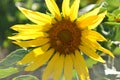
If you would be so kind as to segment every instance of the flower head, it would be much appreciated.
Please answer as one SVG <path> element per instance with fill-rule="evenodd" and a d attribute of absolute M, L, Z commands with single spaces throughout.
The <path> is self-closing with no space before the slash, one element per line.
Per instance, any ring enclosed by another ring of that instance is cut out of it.
<path fill-rule="evenodd" d="M 102 47 L 98 42 L 99 41 L 101 42 L 106 40 L 102 35 L 92 29 L 98 26 L 105 16 L 106 12 L 106 11 L 99 14 L 100 7 L 97 8 L 88 13 L 85 14 L 80 17 L 78 17 L 78 12 L 80 0 L 74 0 L 74 1 L 70 7 L 70 0 L 63 0 L 62 7 L 62 12 L 60 12 L 60 11 L 54 0 L 45 0 L 47 6 L 50 12 L 53 16 L 51 16 L 47 14 L 42 13 L 33 11 L 20 7 L 18 7 L 21 12 L 29 19 L 36 24 L 26 24 L 16 25 L 11 28 L 19 32 L 15 35 L 8 38 L 14 40 L 13 44 L 14 43 L 22 47 L 27 47 L 25 48 L 33 47 L 34 49 L 27 54 L 22 60 L 17 63 L 20 64 L 30 64 L 24 69 L 27 71 L 33 71 L 37 69 L 43 65 L 47 62 L 48 62 L 48 64 L 43 74 L 42 80 L 48 80 L 49 76 L 51 75 L 53 76 L 53 80 L 59 80 L 63 71 L 66 80 L 72 80 L 72 73 L 74 68 L 81 79 L 82 80 L 89 80 L 89 75 L 88 70 L 83 57 L 81 53 L 82 52 L 89 56 L 89 57 L 93 59 L 102 62 L 106 62 L 96 53 L 98 49 L 99 50 L 113 57 L 113 54 L 108 50 Z"/>

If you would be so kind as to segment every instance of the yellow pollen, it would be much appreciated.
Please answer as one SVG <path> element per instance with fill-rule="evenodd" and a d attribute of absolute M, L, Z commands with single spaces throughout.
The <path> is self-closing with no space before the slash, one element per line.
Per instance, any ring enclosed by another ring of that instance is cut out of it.
<path fill-rule="evenodd" d="M 80 44 L 81 31 L 80 30 L 76 25 L 75 23 L 70 21 L 71 20 L 66 20 L 62 19 L 64 20 L 58 22 L 55 24 L 53 24 L 53 27 L 49 30 L 48 34 L 49 32 L 49 35 L 51 46 L 52 47 L 58 52 L 62 53 L 60 54 L 65 54 L 66 55 L 67 54 L 74 53 L 75 50 L 79 48 L 78 47 Z"/>

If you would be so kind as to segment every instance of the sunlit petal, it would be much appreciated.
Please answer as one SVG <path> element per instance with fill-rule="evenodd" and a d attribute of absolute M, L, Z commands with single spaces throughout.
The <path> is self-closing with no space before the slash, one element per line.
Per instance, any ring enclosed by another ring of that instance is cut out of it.
<path fill-rule="evenodd" d="M 35 47 L 40 46 L 46 44 L 49 40 L 49 38 L 44 38 L 40 37 L 42 38 L 38 38 L 34 40 L 26 41 L 16 41 L 12 42 L 22 47 Z"/>
<path fill-rule="evenodd" d="M 40 55 L 44 53 L 50 48 L 50 44 L 48 44 L 50 43 L 46 44 L 40 47 L 34 49 L 33 51 L 36 55 L 36 56 Z"/>
<path fill-rule="evenodd" d="M 34 32 L 30 31 L 32 32 L 22 32 L 15 35 L 16 36 L 9 37 L 7 38 L 14 40 L 26 40 L 35 39 L 41 37 L 48 37 L 48 34 L 43 32 Z"/>
<path fill-rule="evenodd" d="M 76 21 L 76 23 L 80 29 L 84 29 L 87 28 L 88 30 L 88 26 L 92 25 L 93 24 L 98 20 L 98 16 L 96 15 L 92 16 L 90 16 L 81 21 Z"/>
<path fill-rule="evenodd" d="M 73 21 L 77 18 L 78 14 L 79 7 L 80 1 L 80 0 L 74 0 L 74 1 L 71 7 L 70 12 L 70 20 Z"/>
<path fill-rule="evenodd" d="M 58 59 L 56 61 L 56 66 L 55 64 L 54 69 L 53 80 L 57 80 L 60 79 L 60 78 L 62 74 L 64 63 L 64 55 L 60 55 Z"/>
<path fill-rule="evenodd" d="M 105 63 L 105 61 L 96 53 L 92 50 L 85 46 L 79 46 L 80 50 L 84 52 L 85 54 L 91 58 L 100 62 Z"/>
<path fill-rule="evenodd" d="M 85 64 L 85 62 L 82 56 L 81 57 L 80 54 L 77 53 L 79 52 L 76 53 L 76 51 L 74 56 L 72 53 L 71 57 L 73 61 L 74 67 L 78 74 L 81 80 L 88 80 L 86 79 L 88 76 L 88 72 L 86 75 L 86 68 L 87 68 Z M 82 58 L 78 59 L 80 57 Z M 78 57 L 78 55 L 80 56 Z M 85 72 L 85 73 L 84 74 L 84 72 Z"/>
<path fill-rule="evenodd" d="M 115 57 L 114 56 L 111 51 L 108 50 L 104 48 L 96 41 L 91 41 L 92 45 L 95 49 L 99 50 L 111 56 L 111 57 Z"/>
<path fill-rule="evenodd" d="M 75 52 L 76 60 L 78 61 L 80 65 L 83 70 L 84 76 L 85 74 L 85 79 L 88 79 L 89 78 L 88 69 L 87 67 L 84 59 L 80 52 L 77 50 Z M 79 62 L 79 61 L 80 61 L 81 62 Z"/>
<path fill-rule="evenodd" d="M 103 36 L 99 33 L 95 31 L 91 30 L 86 30 L 82 31 L 82 33 L 83 39 L 85 37 L 85 38 L 96 41 L 108 41 L 103 37 L 105 36 Z M 82 39 L 82 38 L 81 37 L 81 39 Z M 83 40 L 83 41 L 84 41 L 85 40 Z"/>
<path fill-rule="evenodd" d="M 95 9 L 85 14 L 84 14 L 77 19 L 77 21 L 81 21 L 80 22 L 86 18 L 92 16 L 97 15 L 101 8 L 102 7 L 99 7 Z"/>
<path fill-rule="evenodd" d="M 93 29 L 99 25 L 105 17 L 105 16 L 107 13 L 107 11 L 104 12 L 100 14 L 99 14 L 97 19 L 93 24 L 88 26 L 88 29 Z"/>
<path fill-rule="evenodd" d="M 22 60 L 17 63 L 19 64 L 25 64 L 30 63 L 34 60 L 35 60 L 37 56 L 44 54 L 48 49 L 50 46 L 51 45 L 47 44 L 41 47 L 39 47 L 34 49 L 26 55 L 25 56 Z M 44 48 L 45 48 L 45 49 L 44 50 Z"/>
<path fill-rule="evenodd" d="M 44 71 L 43 75 L 42 80 L 48 80 L 51 74 L 53 74 L 54 66 L 56 65 L 56 61 L 59 57 L 59 53 L 58 52 L 56 53 L 55 54 L 48 64 L 45 70 Z"/>
<path fill-rule="evenodd" d="M 51 49 L 49 50 L 42 55 L 36 57 L 34 61 L 33 60 L 33 64 L 31 64 L 27 67 L 24 69 L 27 71 L 32 71 L 38 68 L 47 62 L 53 54 L 54 53 L 54 49 Z M 39 53 L 39 52 L 38 51 L 38 53 Z M 38 63 L 39 63 L 39 64 L 38 65 Z"/>
<path fill-rule="evenodd" d="M 55 0 L 45 0 L 47 6 L 50 12 L 54 15 L 56 19 L 61 20 L 61 15 L 58 7 L 56 3 L 55 4 Z"/>
<path fill-rule="evenodd" d="M 73 69 L 73 62 L 71 56 L 72 55 L 66 55 L 65 60 L 64 66 L 64 70 L 65 80 L 72 80 L 72 77 L 73 73 L 72 75 Z"/>
<path fill-rule="evenodd" d="M 17 63 L 18 64 L 22 65 L 23 64 L 31 63 L 36 57 L 36 54 L 35 53 L 31 51 L 32 52 L 30 52 L 27 54 L 25 56 L 22 60 Z"/>
<path fill-rule="evenodd" d="M 37 12 L 30 10 L 20 7 L 17 8 L 29 19 L 33 22 L 37 24 L 43 25 L 47 24 L 51 24 L 51 23 L 53 19 L 48 15 L 38 12 Z"/>
<path fill-rule="evenodd" d="M 12 29 L 19 32 L 34 32 L 43 31 L 47 31 L 52 27 L 48 25 L 44 26 L 31 24 L 25 24 L 27 25 L 23 24 L 19 24 L 21 25 L 15 25 L 10 28 Z"/>
<path fill-rule="evenodd" d="M 70 14 L 70 7 L 68 6 L 70 6 L 69 2 L 70 4 L 70 0 L 63 0 L 62 7 L 62 13 L 64 17 L 64 18 L 68 18 L 68 17 Z"/>

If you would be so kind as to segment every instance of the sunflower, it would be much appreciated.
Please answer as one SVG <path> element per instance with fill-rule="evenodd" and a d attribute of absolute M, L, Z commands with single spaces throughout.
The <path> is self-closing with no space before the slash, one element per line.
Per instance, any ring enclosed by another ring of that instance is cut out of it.
<path fill-rule="evenodd" d="M 70 7 L 70 0 L 63 0 L 62 5 L 62 12 L 60 12 L 59 8 L 54 0 L 45 0 L 47 6 L 51 14 L 51 15 L 38 12 L 30 10 L 20 7 L 18 7 L 21 12 L 30 20 L 36 24 L 23 24 L 15 25 L 11 27 L 14 30 L 19 32 L 15 35 L 8 38 L 14 40 L 13 43 L 14 43 L 22 47 L 28 48 L 32 47 L 34 49 L 28 53 L 22 60 L 18 62 L 19 65 L 28 64 L 28 66 L 24 68 L 27 71 L 34 71 L 48 62 L 48 63 L 44 71 L 42 78 L 42 80 L 48 80 L 50 76 L 53 76 L 53 80 L 59 80 L 63 73 L 65 77 L 65 80 L 72 80 L 72 76 L 73 70 L 77 70 L 76 71 L 78 75 L 81 80 L 89 80 L 89 73 L 83 57 L 81 53 L 83 52 L 85 54 L 91 58 L 97 61 L 101 62 L 105 62 L 97 53 L 98 50 L 103 52 L 113 57 L 114 57 L 112 53 L 108 50 L 102 47 L 98 42 L 107 41 L 102 35 L 92 29 L 99 25 L 104 18 L 106 14 L 106 11 L 99 13 L 101 7 L 96 8 L 93 10 L 79 17 L 78 16 L 78 12 L 80 1 L 81 0 L 74 0 Z"/>

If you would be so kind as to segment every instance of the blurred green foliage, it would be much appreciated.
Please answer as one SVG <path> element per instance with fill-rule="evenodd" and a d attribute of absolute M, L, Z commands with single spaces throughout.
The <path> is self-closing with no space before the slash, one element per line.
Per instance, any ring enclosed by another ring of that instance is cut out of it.
<path fill-rule="evenodd" d="M 28 72 L 29 75 L 25 75 L 28 73 L 24 72 L 20 72 L 21 71 L 23 70 L 24 66 L 17 66 L 16 63 L 18 61 L 28 52 L 27 50 L 23 49 L 18 50 L 11 53 L 8 53 L 18 48 L 20 47 L 11 44 L 11 41 L 6 38 L 11 35 L 14 31 L 11 30 L 10 27 L 16 24 L 22 24 L 31 23 L 17 8 L 16 6 L 21 6 L 29 9 L 34 10 L 45 13 L 48 12 L 49 12 L 45 4 L 44 0 L 1 0 L 0 5 L 0 61 L 1 59 L 0 66 L 0 80 L 10 80 L 8 79 L 15 80 L 37 80 L 41 79 L 40 73 L 42 73 L 42 71 L 41 69 L 37 70 L 34 72 Z M 88 10 L 86 9 L 91 7 L 89 6 L 93 4 L 98 6 L 102 4 L 103 4 L 104 10 L 105 8 L 108 12 L 107 16 L 106 17 L 102 23 L 95 29 L 107 38 L 108 42 L 102 43 L 100 44 L 104 47 L 112 51 L 115 56 L 115 60 L 110 57 L 102 53 L 101 56 L 106 60 L 106 64 L 102 64 L 91 59 L 87 57 L 86 60 L 87 65 L 89 68 L 90 73 L 91 77 L 91 80 L 120 80 L 120 39 L 120 0 L 81 0 L 80 7 L 80 11 L 86 11 Z M 60 9 L 61 9 L 62 0 L 56 0 L 57 3 Z M 15 75 L 12 74 L 16 73 L 18 72 L 19 72 L 19 73 Z M 20 73 L 22 74 L 24 75 L 20 75 Z M 8 56 L 5 58 L 3 57 Z M 109 73 L 109 74 L 106 73 L 110 72 Z M 8 77 L 7 78 L 3 78 L 6 77 Z M 13 64 L 8 64 L 11 63 Z M 6 74 L 1 74 L 4 73 Z M 6 76 L 11 76 L 9 77 Z M 75 78 L 74 80 L 76 80 Z M 11 55 L 8 55 L 9 54 Z M 2 59 L 4 60 L 1 60 Z"/>

